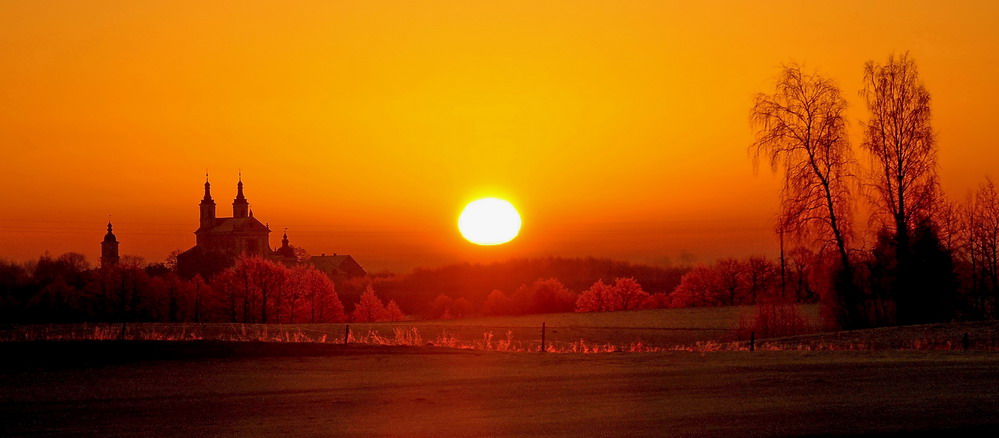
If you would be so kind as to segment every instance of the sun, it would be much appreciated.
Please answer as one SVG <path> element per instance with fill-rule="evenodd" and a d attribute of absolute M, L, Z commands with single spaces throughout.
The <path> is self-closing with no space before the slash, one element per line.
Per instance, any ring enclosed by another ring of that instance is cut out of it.
<path fill-rule="evenodd" d="M 458 227 L 464 238 L 473 243 L 480 245 L 497 245 L 509 242 L 517 236 L 522 224 L 520 216 L 514 206 L 508 201 L 496 198 L 484 198 L 469 203 L 464 209 L 458 219 Z"/>

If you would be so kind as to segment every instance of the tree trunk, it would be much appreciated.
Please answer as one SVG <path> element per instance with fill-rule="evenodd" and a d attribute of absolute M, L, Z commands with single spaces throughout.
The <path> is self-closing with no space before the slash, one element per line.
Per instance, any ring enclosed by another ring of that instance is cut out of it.
<path fill-rule="evenodd" d="M 780 255 L 781 277 L 781 300 L 783 301 L 786 297 L 786 264 L 785 259 L 784 240 L 784 236 L 783 225 L 779 232 Z"/>

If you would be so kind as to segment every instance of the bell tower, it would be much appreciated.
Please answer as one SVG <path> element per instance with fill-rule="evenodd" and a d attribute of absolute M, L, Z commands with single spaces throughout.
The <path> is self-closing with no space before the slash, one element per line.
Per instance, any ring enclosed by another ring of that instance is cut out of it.
<path fill-rule="evenodd" d="M 112 231 L 112 225 L 109 220 L 107 227 L 107 232 L 101 244 L 102 251 L 101 260 L 101 268 L 108 268 L 117 265 L 120 259 L 119 256 L 119 243 Z"/>
<path fill-rule="evenodd" d="M 206 171 L 206 181 L 204 185 L 204 197 L 200 204 L 200 229 L 210 229 L 215 225 L 216 213 L 216 205 L 210 194 L 210 184 L 208 180 L 208 174 Z"/>
<path fill-rule="evenodd" d="M 240 173 L 237 188 L 237 195 L 232 204 L 233 206 L 233 218 L 244 218 L 248 217 L 249 211 L 249 204 L 243 193 L 243 184 L 241 180 L 241 175 Z"/>

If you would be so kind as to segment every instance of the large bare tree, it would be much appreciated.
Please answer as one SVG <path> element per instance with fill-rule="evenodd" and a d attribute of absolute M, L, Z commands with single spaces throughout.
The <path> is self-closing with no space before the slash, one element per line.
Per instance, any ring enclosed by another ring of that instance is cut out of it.
<path fill-rule="evenodd" d="M 835 82 L 816 74 L 805 74 L 799 65 L 784 66 L 772 94 L 757 94 L 751 113 L 751 120 L 755 130 L 755 141 L 750 147 L 755 166 L 764 157 L 775 172 L 781 171 L 784 179 L 780 202 L 780 223 L 784 230 L 802 238 L 811 238 L 823 249 L 834 249 L 844 269 L 850 269 L 848 242 L 850 230 L 852 177 L 855 164 L 846 132 L 845 112 L 847 104 Z"/>
<path fill-rule="evenodd" d="M 870 61 L 865 65 L 864 88 L 861 93 L 866 102 L 871 117 L 865 126 L 863 148 L 869 151 L 872 160 L 870 178 L 878 216 L 885 219 L 884 223 L 893 227 L 901 255 L 908 250 L 910 234 L 920 220 L 929 219 L 937 197 L 936 149 L 931 125 L 930 96 L 919 78 L 916 63 L 906 52 L 900 56 L 889 56 L 887 63 L 881 64 Z"/>
<path fill-rule="evenodd" d="M 848 248 L 850 229 L 854 160 L 847 135 L 845 115 L 847 104 L 835 82 L 816 73 L 806 74 L 799 65 L 783 66 L 772 94 L 761 93 L 756 96 L 751 113 L 751 121 L 755 130 L 755 140 L 750 148 L 756 166 L 764 157 L 775 172 L 780 171 L 784 178 L 780 201 L 780 230 L 798 238 L 803 243 L 817 246 L 822 253 L 835 253 L 840 266 L 836 287 L 839 301 L 837 318 L 842 326 L 855 326 L 860 323 L 857 290 L 853 282 L 853 271 Z"/>

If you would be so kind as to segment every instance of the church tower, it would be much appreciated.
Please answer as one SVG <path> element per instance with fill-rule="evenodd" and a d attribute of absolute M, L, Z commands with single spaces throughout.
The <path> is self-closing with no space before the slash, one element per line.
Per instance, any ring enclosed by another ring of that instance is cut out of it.
<path fill-rule="evenodd" d="M 119 261 L 119 243 L 112 231 L 112 225 L 110 220 L 107 226 L 107 232 L 101 244 L 102 249 L 101 262 L 101 268 L 108 268 L 117 265 Z"/>
<path fill-rule="evenodd" d="M 207 172 L 206 173 L 206 181 L 204 185 L 204 197 L 200 204 L 200 228 L 206 230 L 214 227 L 216 216 L 216 205 L 210 194 L 210 185 Z"/>
<path fill-rule="evenodd" d="M 290 266 L 297 262 L 295 252 L 293 247 L 291 247 L 286 228 L 282 239 L 282 246 L 278 249 L 274 251 L 274 255 L 283 259 L 282 262 Z"/>
<path fill-rule="evenodd" d="M 243 184 L 241 180 L 241 174 L 237 186 L 237 195 L 232 204 L 233 206 L 233 218 L 244 218 L 248 217 L 249 208 L 249 204 L 243 193 Z"/>

